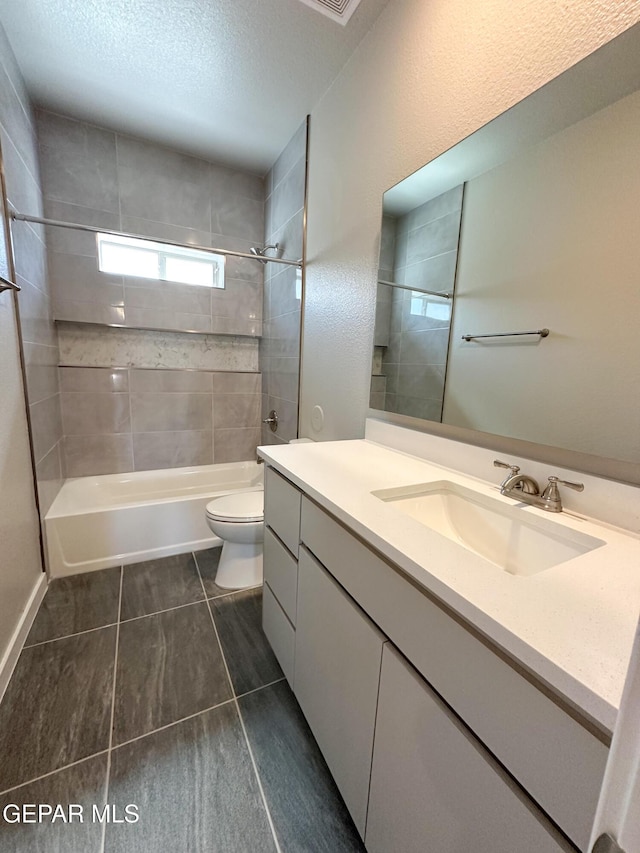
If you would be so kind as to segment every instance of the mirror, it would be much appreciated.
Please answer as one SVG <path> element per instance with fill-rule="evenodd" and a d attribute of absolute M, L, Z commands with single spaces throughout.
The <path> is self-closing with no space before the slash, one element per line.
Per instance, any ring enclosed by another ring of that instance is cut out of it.
<path fill-rule="evenodd" d="M 370 408 L 466 430 L 514 439 L 637 465 L 640 461 L 640 337 L 636 332 L 640 309 L 640 235 L 636 224 L 640 193 L 640 171 L 636 164 L 640 130 L 640 69 L 636 60 L 640 31 L 636 26 L 384 194 Z"/>

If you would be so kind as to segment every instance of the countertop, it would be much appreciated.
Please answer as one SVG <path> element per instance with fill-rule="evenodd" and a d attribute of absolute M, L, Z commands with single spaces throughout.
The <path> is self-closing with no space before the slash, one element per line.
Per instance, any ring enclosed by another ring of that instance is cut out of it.
<path fill-rule="evenodd" d="M 640 538 L 617 528 L 567 512 L 552 515 L 534 507 L 519 505 L 517 511 L 538 516 L 606 541 L 604 546 L 533 575 L 524 577 L 510 574 L 372 495 L 372 491 L 445 479 L 515 506 L 517 501 L 500 495 L 495 485 L 366 440 L 260 447 L 259 454 L 336 518 L 505 651 L 550 688 L 608 732 L 613 732 L 640 611 Z"/>

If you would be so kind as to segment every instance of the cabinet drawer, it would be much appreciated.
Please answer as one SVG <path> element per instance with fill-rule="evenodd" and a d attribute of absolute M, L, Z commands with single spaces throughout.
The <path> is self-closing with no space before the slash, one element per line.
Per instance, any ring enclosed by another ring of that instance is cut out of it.
<path fill-rule="evenodd" d="M 423 853 L 430 850 L 439 853 L 515 853 L 562 853 L 572 849 L 547 820 L 457 719 L 410 665 L 387 642 L 383 653 L 365 846 L 370 853 Z"/>
<path fill-rule="evenodd" d="M 294 670 L 295 638 L 295 631 L 266 582 L 263 588 L 263 630 L 284 673 L 290 685 L 293 686 Z"/>
<path fill-rule="evenodd" d="M 296 632 L 296 644 L 294 692 L 359 832 L 364 836 L 382 648 L 386 638 L 329 574 L 305 549 L 301 547 L 299 569 L 298 624 Z"/>
<path fill-rule="evenodd" d="M 265 483 L 265 524 L 271 527 L 280 539 L 294 556 L 298 557 L 300 523 L 301 495 L 300 491 L 272 468 L 268 466 L 266 470 Z"/>
<path fill-rule="evenodd" d="M 269 527 L 266 527 L 264 537 L 264 579 L 275 596 L 291 622 L 295 627 L 296 621 L 296 607 L 298 576 L 298 564 L 295 559 L 274 534 Z"/>
<path fill-rule="evenodd" d="M 377 555 L 308 498 L 303 499 L 301 539 L 433 687 L 582 851 L 586 850 L 608 753 L 608 747 L 435 601 L 410 582 L 408 578 Z"/>

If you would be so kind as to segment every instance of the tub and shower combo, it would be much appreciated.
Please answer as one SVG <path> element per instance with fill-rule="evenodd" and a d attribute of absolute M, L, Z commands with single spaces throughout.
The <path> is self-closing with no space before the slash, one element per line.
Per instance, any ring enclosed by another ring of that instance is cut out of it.
<path fill-rule="evenodd" d="M 51 577 L 59 577 L 223 545 L 223 540 L 212 530 L 211 516 L 226 519 L 224 530 L 240 521 L 238 510 L 246 501 L 238 496 L 245 494 L 254 505 L 263 487 L 263 468 L 255 462 L 239 462 L 193 467 L 85 477 L 66 480 L 45 518 L 45 531 Z"/>

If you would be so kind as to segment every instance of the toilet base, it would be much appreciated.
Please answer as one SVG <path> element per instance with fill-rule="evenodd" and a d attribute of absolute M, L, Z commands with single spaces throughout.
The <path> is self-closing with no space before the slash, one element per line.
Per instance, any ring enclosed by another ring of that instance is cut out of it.
<path fill-rule="evenodd" d="M 215 581 L 218 586 L 225 589 L 241 589 L 260 585 L 263 581 L 263 543 L 238 543 L 225 541 L 223 547 Z"/>

